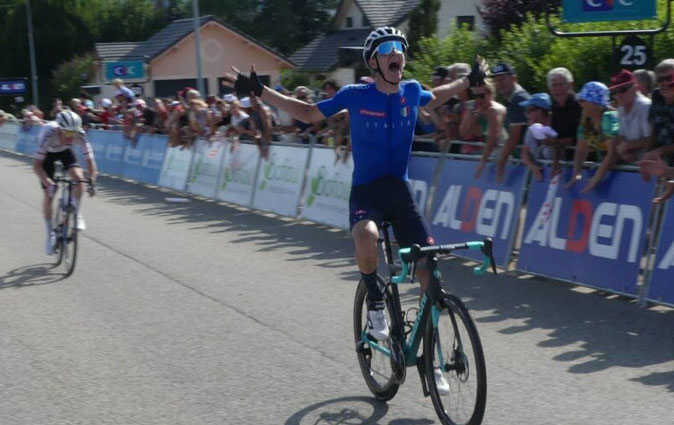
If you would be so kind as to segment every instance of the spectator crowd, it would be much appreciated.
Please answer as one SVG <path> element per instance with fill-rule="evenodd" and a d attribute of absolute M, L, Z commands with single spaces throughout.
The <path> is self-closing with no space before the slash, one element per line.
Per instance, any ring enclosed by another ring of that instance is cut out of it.
<path fill-rule="evenodd" d="M 665 59 L 653 70 L 619 71 L 606 82 L 592 81 L 577 85 L 571 72 L 563 67 L 551 69 L 547 74 L 547 92 L 531 94 L 518 83 L 516 69 L 506 62 L 493 65 L 483 84 L 471 87 L 436 109 L 420 108 L 415 134 L 419 137 L 412 149 L 474 156 L 479 163 L 474 177 L 480 177 L 487 163 L 493 161 L 496 167 L 496 182 L 502 182 L 509 158 L 518 157 L 538 182 L 543 180 L 543 166 L 550 165 L 550 178 L 561 174 L 561 162 L 570 162 L 573 172 L 564 187 L 579 185 L 581 193 L 587 193 L 599 186 L 609 170 L 617 164 L 637 164 L 644 181 L 656 177 L 674 180 L 674 59 Z M 141 99 L 120 80 L 113 81 L 116 91 L 113 99 L 104 98 L 95 103 L 85 92 L 65 103 L 57 98 L 47 116 L 34 105 L 22 110 L 23 127 L 38 125 L 67 107 L 81 115 L 85 127 L 121 130 L 130 143 L 135 144 L 142 133 L 167 134 L 170 146 L 191 147 L 198 137 L 212 141 L 226 137 L 233 141 L 248 140 L 257 144 L 263 157 L 267 157 L 269 144 L 281 140 L 303 143 L 316 142 L 335 148 L 335 161 L 347 160 L 350 150 L 348 113 L 344 111 L 320 123 L 309 124 L 294 119 L 282 111 L 274 110 L 253 96 L 237 96 L 234 92 L 234 76 L 227 74 L 222 87 L 229 94 L 205 96 L 193 87 L 185 87 L 172 98 Z M 279 85 L 274 90 L 310 103 L 334 96 L 340 88 L 334 81 L 323 82 L 319 94 L 302 85 L 290 91 Z M 465 63 L 456 63 L 449 66 L 437 66 L 429 77 L 433 88 L 448 83 L 470 74 L 471 66 Z M 583 182 L 582 166 L 587 160 L 596 163 L 592 176 Z M 666 191 L 654 201 L 661 202 L 674 194 L 674 182 L 668 182 Z M 14 117 L 0 110 L 0 124 Z M 371 85 L 373 78 L 363 76 L 358 83 Z"/>

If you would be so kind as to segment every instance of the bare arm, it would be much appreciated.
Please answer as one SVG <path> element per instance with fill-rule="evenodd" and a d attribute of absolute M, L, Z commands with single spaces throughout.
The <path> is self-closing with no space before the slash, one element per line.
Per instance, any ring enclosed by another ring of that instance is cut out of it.
<path fill-rule="evenodd" d="M 429 109 L 434 109 L 447 102 L 451 98 L 457 94 L 469 88 L 469 83 L 467 77 L 463 77 L 460 79 L 435 88 L 431 91 L 433 98 L 424 106 Z"/>
<path fill-rule="evenodd" d="M 313 123 L 324 120 L 326 117 L 323 115 L 315 104 L 310 104 L 303 101 L 286 96 L 280 93 L 265 87 L 260 98 L 267 104 L 284 111 L 294 118 L 305 123 Z"/>

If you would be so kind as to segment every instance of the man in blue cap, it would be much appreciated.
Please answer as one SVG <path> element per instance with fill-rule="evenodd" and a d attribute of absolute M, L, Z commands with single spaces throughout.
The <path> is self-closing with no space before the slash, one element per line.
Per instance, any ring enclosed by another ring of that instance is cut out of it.
<path fill-rule="evenodd" d="M 496 178 L 497 182 L 501 182 L 503 178 L 507 162 L 510 155 L 517 145 L 522 142 L 527 120 L 524 110 L 520 103 L 528 99 L 530 95 L 522 86 L 517 83 L 517 78 L 514 67 L 507 63 L 500 63 L 491 68 L 491 72 L 497 90 L 504 100 L 506 108 L 506 115 L 503 124 L 508 133 L 508 138 L 497 163 L 497 167 Z"/>

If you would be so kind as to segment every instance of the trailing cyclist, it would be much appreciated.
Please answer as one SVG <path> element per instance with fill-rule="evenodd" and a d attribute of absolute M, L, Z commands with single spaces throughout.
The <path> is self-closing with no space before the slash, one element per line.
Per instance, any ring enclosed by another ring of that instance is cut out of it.
<path fill-rule="evenodd" d="M 54 121 L 47 122 L 43 127 L 38 137 L 38 147 L 34 155 L 33 170 L 38 175 L 44 192 L 43 205 L 43 211 L 46 227 L 46 255 L 53 255 L 52 202 L 56 187 L 54 182 L 55 162 L 60 161 L 69 174 L 72 180 L 78 182 L 75 186 L 73 204 L 77 211 L 77 229 L 82 231 L 86 228 L 81 209 L 81 199 L 84 188 L 82 181 L 84 178 L 82 170 L 71 147 L 75 144 L 79 144 L 87 163 L 89 182 L 88 192 L 92 197 L 95 192 L 94 184 L 97 170 L 92 148 L 82 127 L 81 117 L 67 108 L 57 114 Z"/>

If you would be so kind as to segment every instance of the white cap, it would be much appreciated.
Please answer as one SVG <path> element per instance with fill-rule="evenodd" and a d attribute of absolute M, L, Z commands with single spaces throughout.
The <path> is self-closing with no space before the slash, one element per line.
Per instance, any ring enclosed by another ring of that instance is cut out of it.
<path fill-rule="evenodd" d="M 245 97 L 241 99 L 240 100 L 240 106 L 244 108 L 248 108 L 252 107 L 251 102 L 249 97 Z"/>
<path fill-rule="evenodd" d="M 133 106 L 146 106 L 146 102 L 142 99 L 136 99 L 133 104 L 135 105 Z"/>
<path fill-rule="evenodd" d="M 112 106 L 112 102 L 110 99 L 106 98 L 105 98 L 101 100 L 101 106 L 105 108 L 108 108 Z"/>
<path fill-rule="evenodd" d="M 229 103 L 233 102 L 237 100 L 237 98 L 235 95 L 231 94 L 226 94 L 224 97 L 224 101 Z"/>

